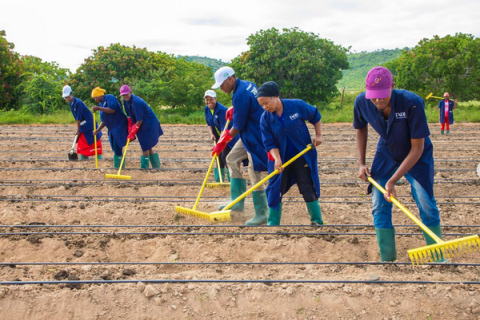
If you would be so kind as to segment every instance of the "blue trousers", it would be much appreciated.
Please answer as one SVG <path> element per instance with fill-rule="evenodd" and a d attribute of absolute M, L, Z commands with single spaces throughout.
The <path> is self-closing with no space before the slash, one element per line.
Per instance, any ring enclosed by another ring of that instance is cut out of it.
<path fill-rule="evenodd" d="M 435 227 L 440 225 L 439 210 L 434 197 L 430 197 L 424 189 L 408 172 L 405 177 L 411 185 L 411 193 L 419 209 L 420 217 L 423 223 L 428 227 Z M 382 228 L 391 229 L 393 228 L 392 219 L 392 209 L 393 203 L 386 201 L 383 194 L 377 189 L 373 187 L 372 203 L 373 202 L 372 212 L 374 220 L 374 224 L 376 228 Z M 396 168 L 383 177 L 377 180 L 380 185 L 384 187 L 389 179 L 392 177 L 396 170 Z"/>

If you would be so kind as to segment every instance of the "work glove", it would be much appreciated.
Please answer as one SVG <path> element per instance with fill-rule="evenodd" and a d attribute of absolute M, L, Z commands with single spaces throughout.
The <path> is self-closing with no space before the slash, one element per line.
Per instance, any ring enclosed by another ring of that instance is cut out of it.
<path fill-rule="evenodd" d="M 226 113 L 226 120 L 229 120 L 231 122 L 233 119 L 233 115 L 234 109 L 235 108 L 232 107 L 228 108 L 228 109 Z"/>
<path fill-rule="evenodd" d="M 275 161 L 275 160 L 271 154 L 269 153 L 271 152 L 267 152 L 268 160 L 271 161 Z"/>
<path fill-rule="evenodd" d="M 131 141 L 134 139 L 135 139 L 136 134 L 138 131 L 140 127 L 136 124 L 134 124 L 131 129 L 129 134 L 127 138 Z"/>
<path fill-rule="evenodd" d="M 127 128 L 128 132 L 130 132 L 132 127 L 132 122 L 131 118 L 127 118 L 128 124 L 127 123 Z"/>
<path fill-rule="evenodd" d="M 233 138 L 233 137 L 229 135 L 230 130 L 227 129 L 222 135 L 215 146 L 212 149 L 212 156 L 216 155 L 214 154 L 218 155 L 224 150 L 226 146 Z"/>

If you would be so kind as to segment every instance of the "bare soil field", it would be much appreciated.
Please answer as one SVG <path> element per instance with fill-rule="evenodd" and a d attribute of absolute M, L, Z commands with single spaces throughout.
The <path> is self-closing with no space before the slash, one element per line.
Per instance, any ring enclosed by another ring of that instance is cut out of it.
<path fill-rule="evenodd" d="M 297 189 L 293 188 L 284 199 L 282 227 L 245 227 L 244 223 L 254 212 L 251 196 L 247 197 L 245 213 L 232 212 L 232 221 L 215 223 L 174 212 L 175 205 L 192 208 L 210 163 L 211 143 L 205 126 L 163 126 L 164 132 L 157 147 L 162 166 L 161 170 L 140 170 L 140 149 L 137 141 L 129 146 L 124 174 L 132 176 L 132 180 L 106 180 L 103 175 L 116 173 L 106 135 L 103 140 L 104 154 L 97 170 L 93 158 L 86 161 L 69 161 L 67 156 L 75 130 L 74 126 L 1 126 L 0 134 L 0 319 L 336 319 L 480 319 L 480 252 L 458 256 L 444 264 L 431 264 L 412 267 L 406 250 L 426 245 L 421 232 L 400 210 L 394 208 L 394 222 L 396 226 L 398 258 L 397 263 L 380 263 L 371 214 L 371 196 L 366 194 L 367 184 L 357 178 L 355 131 L 350 124 L 325 124 L 323 128 L 324 142 L 318 149 L 322 213 L 326 226 L 311 228 L 306 207 Z M 435 194 L 441 213 L 444 239 L 448 240 L 477 233 L 480 228 L 480 179 L 475 171 L 480 161 L 480 126 L 476 124 L 455 124 L 450 135 L 441 135 L 438 124 L 431 124 L 436 169 Z M 229 201 L 229 189 L 205 189 L 197 210 L 212 212 Z M 396 190 L 400 201 L 418 216 L 407 181 L 402 179 Z M 367 158 L 373 158 L 378 136 L 370 129 Z"/>

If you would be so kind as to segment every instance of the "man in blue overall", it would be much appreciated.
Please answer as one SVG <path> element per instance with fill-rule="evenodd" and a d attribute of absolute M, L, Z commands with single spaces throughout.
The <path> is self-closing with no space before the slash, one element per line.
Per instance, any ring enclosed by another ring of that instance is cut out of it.
<path fill-rule="evenodd" d="M 392 224 L 392 204 L 389 198 L 396 195 L 395 184 L 403 175 L 411 185 L 411 193 L 419 209 L 422 222 L 441 238 L 439 211 L 437 207 L 433 192 L 434 168 L 433 147 L 429 137 L 430 133 L 425 113 L 423 100 L 415 94 L 408 91 L 394 89 L 391 72 L 383 67 L 376 67 L 370 70 L 366 78 L 366 92 L 357 96 L 354 106 L 354 120 L 353 125 L 356 130 L 359 165 L 358 177 L 367 181 L 367 175 L 371 175 L 388 192 L 384 195 L 374 187 L 372 199 L 373 205 L 372 210 L 380 253 L 381 261 L 395 261 L 397 257 L 395 241 L 395 231 Z M 368 132 L 368 123 L 380 136 L 370 174 L 365 161 Z M 425 238 L 428 245 L 436 242 L 424 233 Z"/>
<path fill-rule="evenodd" d="M 212 153 L 220 154 L 231 140 L 238 134 L 240 134 L 240 138 L 230 152 L 226 159 L 228 168 L 231 172 L 231 195 L 232 201 L 246 191 L 246 180 L 244 179 L 240 170 L 240 165 L 245 159 L 249 159 L 248 173 L 250 177 L 252 185 L 254 185 L 261 181 L 261 171 L 267 171 L 267 154 L 264 147 L 260 127 L 260 118 L 264 111 L 258 102 L 256 97 L 258 89 L 254 83 L 242 80 L 236 78 L 234 70 L 230 67 L 226 66 L 221 68 L 215 72 L 215 83 L 211 89 L 220 89 L 228 94 L 233 92 L 232 101 L 233 109 L 227 110 L 227 119 L 233 120 L 233 126 L 231 130 L 226 130 L 214 148 Z M 266 194 L 263 185 L 252 192 L 252 196 L 255 210 L 255 216 L 246 222 L 246 225 L 260 225 L 267 221 L 268 210 Z M 244 211 L 244 199 L 232 207 L 232 210 Z"/>

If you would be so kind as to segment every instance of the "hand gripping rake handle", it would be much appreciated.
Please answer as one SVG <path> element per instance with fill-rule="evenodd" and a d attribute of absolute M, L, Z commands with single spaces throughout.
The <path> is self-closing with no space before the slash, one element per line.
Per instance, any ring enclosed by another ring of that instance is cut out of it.
<path fill-rule="evenodd" d="M 210 165 L 204 180 L 200 191 L 197 197 L 196 201 L 194 205 L 193 210 L 196 210 L 197 206 L 199 202 L 204 189 L 206 184 L 207 184 L 208 178 L 215 162 L 215 160 L 217 157 L 216 153 L 212 158 Z M 223 133 L 228 127 L 228 126 L 230 122 L 231 121 L 227 120 L 226 124 L 222 132 Z"/>
<path fill-rule="evenodd" d="M 436 242 L 439 244 L 441 244 L 445 242 L 441 239 L 426 226 L 417 218 L 402 205 L 397 199 L 392 196 L 390 196 L 390 200 L 401 210 L 416 224 Z M 369 182 L 373 185 L 381 192 L 384 194 L 388 192 L 372 178 L 368 176 L 367 177 Z"/>
<path fill-rule="evenodd" d="M 220 212 L 229 210 L 231 207 L 240 201 L 260 186 L 274 176 L 279 173 L 278 169 L 277 169 L 271 173 L 263 179 L 248 190 L 238 197 L 232 202 L 222 209 Z M 289 165 L 297 159 L 307 152 L 313 148 L 312 144 L 309 144 L 306 148 L 281 166 L 283 168 L 287 167 Z"/>
<path fill-rule="evenodd" d="M 96 134 L 94 134 L 94 142 L 95 154 L 95 158 L 96 168 L 98 168 L 98 163 L 97 146 L 97 141 Z M 95 116 L 95 111 L 93 114 L 94 131 L 96 130 L 97 126 Z"/>

